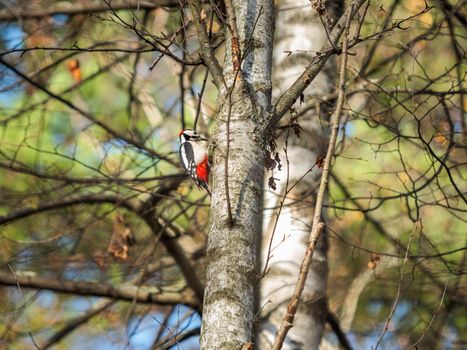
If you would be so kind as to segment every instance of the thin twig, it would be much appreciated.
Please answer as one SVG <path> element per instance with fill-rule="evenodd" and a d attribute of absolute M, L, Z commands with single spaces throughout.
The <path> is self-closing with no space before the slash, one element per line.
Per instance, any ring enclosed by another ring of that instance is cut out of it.
<path fill-rule="evenodd" d="M 317 162 L 309 169 L 299 178 L 297 180 L 292 186 L 288 187 L 289 183 L 289 163 L 286 151 L 286 158 L 287 170 L 285 192 L 281 199 L 276 216 L 270 240 L 269 239 L 268 254 L 266 260 L 265 265 L 261 274 L 260 278 L 264 277 L 268 272 L 268 268 L 269 262 L 272 256 L 271 255 L 272 249 L 273 251 L 272 245 L 274 237 L 280 216 L 282 210 L 285 205 L 285 201 L 288 195 L 307 175 L 312 172 L 317 165 Z"/>
<path fill-rule="evenodd" d="M 228 183 L 228 162 L 230 147 L 230 124 L 232 104 L 232 95 L 238 78 L 240 78 L 240 84 L 244 83 L 241 72 L 241 63 L 242 59 L 241 55 L 238 30 L 237 28 L 235 12 L 231 0 L 226 0 L 225 4 L 227 12 L 227 26 L 230 32 L 231 46 L 231 55 L 234 77 L 232 85 L 228 91 L 228 111 L 226 125 L 226 143 L 225 166 L 225 175 L 224 179 L 225 183 L 226 196 L 228 215 L 228 219 L 229 225 L 233 225 L 233 219 L 231 207 L 230 194 Z"/>
<path fill-rule="evenodd" d="M 438 307 L 434 313 L 429 323 L 424 331 L 418 340 L 407 349 L 409 350 L 414 349 L 418 349 L 417 345 L 422 341 L 425 336 L 432 325 L 435 319 L 440 312 L 443 305 L 444 300 L 447 290 L 448 285 L 448 281 L 446 281 L 444 290 L 443 291 Z"/>
<path fill-rule="evenodd" d="M 370 66 L 371 61 L 377 48 L 380 43 L 382 38 L 384 38 L 383 34 L 393 15 L 399 3 L 399 0 L 394 0 L 385 17 L 384 23 L 382 24 L 382 28 L 375 40 L 373 42 L 367 53 L 361 66 L 361 75 L 365 75 Z"/>
<path fill-rule="evenodd" d="M 41 350 L 45 350 L 50 348 L 58 343 L 72 332 L 77 329 L 84 324 L 90 321 L 92 318 L 108 308 L 116 302 L 113 300 L 105 300 L 99 302 L 94 306 L 85 314 L 66 322 L 64 326 L 60 328 L 61 329 L 48 339 L 44 345 L 42 345 Z"/>
<path fill-rule="evenodd" d="M 260 278 L 264 277 L 267 274 L 269 262 L 272 256 L 271 254 L 272 250 L 272 245 L 278 223 L 285 201 L 289 192 L 290 168 L 290 163 L 287 152 L 288 148 L 288 140 L 290 129 L 287 129 L 287 134 L 286 134 L 284 151 L 286 159 L 286 180 L 284 194 L 281 199 L 278 210 L 276 214 L 275 220 L 273 228 L 269 242 L 266 260 L 263 270 L 260 276 Z M 291 187 L 294 187 L 298 182 L 297 182 Z"/>
<path fill-rule="evenodd" d="M 193 130 L 195 130 L 196 131 L 199 118 L 201 112 L 202 98 L 203 97 L 209 74 L 209 70 L 207 68 L 203 79 L 203 81 L 202 86 L 200 91 L 198 94 L 198 101 L 195 119 L 194 121 Z"/>
<path fill-rule="evenodd" d="M 339 52 L 339 49 L 338 45 L 336 45 L 345 27 L 344 23 L 349 14 L 352 18 L 359 8 L 366 0 L 354 0 L 351 5 L 340 18 L 329 34 L 331 41 L 338 49 L 336 52 L 327 41 L 317 56 L 313 57 L 312 61 L 300 76 L 278 100 L 275 105 L 275 113 L 273 114 L 268 122 L 268 128 L 272 128 L 276 126 L 278 121 L 286 114 L 308 85 L 313 81 L 316 76 L 322 69 L 324 65 L 332 54 Z"/>
<path fill-rule="evenodd" d="M 233 224 L 233 219 L 231 206 L 229 186 L 228 185 L 228 162 L 230 147 L 230 122 L 232 103 L 232 99 L 233 85 L 228 94 L 228 111 L 226 125 L 226 146 L 225 163 L 224 165 L 225 169 L 224 184 L 225 188 L 227 205 L 228 219 L 228 224 L 231 225 Z M 235 79 L 233 83 L 235 85 Z"/>
<path fill-rule="evenodd" d="M 227 27 L 230 32 L 231 36 L 231 49 L 232 61 L 234 72 L 240 71 L 241 66 L 241 59 L 242 55 L 241 53 L 239 39 L 239 35 L 236 22 L 236 17 L 233 5 L 231 0 L 225 0 L 225 4 L 227 13 Z"/>
<path fill-rule="evenodd" d="M 0 10 L 0 21 L 5 22 L 28 19 L 47 17 L 57 15 L 62 15 L 73 16 L 81 14 L 89 14 L 93 13 L 106 12 L 110 10 L 108 4 L 104 2 L 73 2 L 65 3 L 59 2 L 51 6 L 34 9 L 18 9 L 17 6 Z M 179 0 L 159 0 L 151 1 L 131 0 L 117 1 L 113 0 L 111 4 L 111 9 L 116 11 L 119 10 L 150 10 L 163 7 L 168 7 L 172 8 L 181 6 Z"/>
<path fill-rule="evenodd" d="M 185 130 L 186 123 L 185 122 L 185 92 L 184 81 L 186 66 L 182 63 L 179 76 L 180 98 L 180 104 L 181 122 L 182 130 Z M 181 42 L 182 49 L 182 58 L 184 61 L 186 54 L 186 40 L 185 21 L 185 17 L 183 7 L 180 12 L 181 12 L 181 16 L 182 26 L 183 29 L 181 33 L 182 39 L 181 37 L 182 43 Z"/>
<path fill-rule="evenodd" d="M 211 41 L 206 30 L 205 18 L 201 14 L 205 12 L 201 9 L 201 4 L 199 0 L 189 0 L 189 5 L 193 16 L 196 29 L 198 37 L 200 44 L 200 53 L 213 78 L 216 87 L 220 90 L 222 86 L 226 85 L 221 66 L 220 66 L 219 62 L 215 56 L 211 42 Z"/>
<path fill-rule="evenodd" d="M 328 310 L 326 318 L 327 323 L 330 325 L 338 340 L 342 348 L 346 350 L 351 350 L 353 349 L 346 335 L 342 329 L 341 324 L 340 326 L 339 321 L 337 318 L 332 312 Z"/>
<path fill-rule="evenodd" d="M 403 263 L 402 263 L 400 275 L 398 288 L 393 305 L 387 318 L 385 325 L 381 334 L 374 348 L 371 349 L 377 350 L 381 342 L 389 327 L 389 324 L 396 310 L 401 293 L 402 289 L 402 285 L 404 274 L 404 269 L 409 258 L 409 253 L 412 240 L 417 227 L 420 222 L 421 221 L 417 221 L 410 235 L 409 241 L 407 246 L 405 255 Z"/>
<path fill-rule="evenodd" d="M 225 167 L 225 175 L 224 180 L 226 192 L 226 197 L 228 213 L 228 219 L 229 225 L 233 225 L 234 221 L 232 214 L 229 188 L 228 183 L 228 162 L 230 147 L 230 125 L 232 102 L 232 94 L 238 81 L 238 88 L 241 89 L 246 84 L 241 69 L 241 65 L 244 60 L 249 49 L 252 38 L 258 21 L 263 12 L 263 8 L 260 7 L 258 15 L 253 26 L 251 35 L 246 44 L 243 52 L 241 52 L 239 43 L 238 30 L 236 24 L 236 18 L 232 3 L 228 0 L 226 4 L 228 14 L 229 30 L 231 34 L 232 48 L 231 52 L 234 77 L 232 84 L 228 89 L 224 79 L 225 88 L 228 92 L 227 95 L 228 111 L 226 125 L 226 144 Z"/>
<path fill-rule="evenodd" d="M 202 99 L 207 84 L 207 80 L 209 75 L 209 69 L 206 69 L 206 71 L 203 80 L 202 86 L 200 91 L 198 94 L 198 101 L 195 119 L 194 121 L 193 130 L 197 131 L 197 125 L 199 117 L 201 112 Z M 211 38 L 214 19 L 214 12 L 212 12 L 210 21 L 208 37 Z"/>
<path fill-rule="evenodd" d="M 26 308 L 26 304 L 24 296 L 21 287 L 20 283 L 16 274 L 11 266 L 8 262 L 6 258 L 2 254 L 2 258 L 3 258 L 11 273 L 13 277 L 13 280 L 11 284 L 16 286 L 20 295 L 22 303 L 22 308 L 24 312 Z M 27 331 L 30 338 L 35 348 L 40 349 L 35 340 L 28 320 L 26 318 Z M 4 274 L 9 277 L 8 274 Z M 27 315 L 24 316 L 27 317 Z"/>

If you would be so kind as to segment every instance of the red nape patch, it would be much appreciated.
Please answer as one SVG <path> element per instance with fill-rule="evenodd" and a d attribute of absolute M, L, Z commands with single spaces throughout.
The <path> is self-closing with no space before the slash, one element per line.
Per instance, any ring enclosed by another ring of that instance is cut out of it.
<path fill-rule="evenodd" d="M 202 162 L 198 164 L 196 168 L 196 172 L 198 179 L 206 183 L 208 183 L 209 173 L 209 167 L 208 156 L 206 155 Z"/>
<path fill-rule="evenodd" d="M 180 137 L 183 133 L 185 130 L 182 130 L 179 134 L 178 136 Z"/>

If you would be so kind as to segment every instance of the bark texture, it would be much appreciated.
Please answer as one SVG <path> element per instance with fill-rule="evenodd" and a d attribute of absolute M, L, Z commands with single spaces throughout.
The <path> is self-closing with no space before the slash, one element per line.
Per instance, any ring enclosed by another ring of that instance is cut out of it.
<path fill-rule="evenodd" d="M 213 154 L 211 211 L 207 259 L 206 285 L 203 310 L 203 319 L 200 343 L 202 349 L 239 349 L 245 344 L 252 340 L 253 324 L 255 309 L 254 289 L 257 281 L 257 247 L 261 229 L 262 192 L 265 143 L 261 129 L 267 116 L 267 109 L 270 104 L 271 84 L 272 44 L 274 29 L 274 2 L 269 0 L 235 1 L 233 7 L 236 19 L 236 31 L 231 28 L 227 32 L 227 41 L 223 75 L 225 82 L 219 91 L 218 124 L 214 137 L 215 143 Z M 235 32 L 238 33 L 242 72 L 236 74 L 235 69 Z M 228 157 L 228 177 L 226 182 L 226 157 Z M 229 202 L 232 222 L 229 218 Z"/>
<path fill-rule="evenodd" d="M 298 119 L 303 130 L 299 139 L 291 132 L 284 132 L 278 140 L 280 150 L 286 145 L 284 140 L 288 135 L 287 155 L 281 154 L 283 166 L 282 171 L 272 174 L 279 180 L 277 191 L 267 191 L 265 197 L 264 228 L 262 246 L 262 264 L 268 264 L 269 271 L 261 281 L 260 300 L 262 326 L 258 336 L 258 349 L 267 349 L 271 347 L 297 280 L 298 271 L 306 249 L 307 241 L 314 211 L 312 195 L 320 175 L 319 170 L 315 168 L 310 174 L 301 179 L 314 164 L 317 158 L 325 151 L 329 135 L 328 120 L 330 109 L 324 108 L 320 116 L 314 111 Z M 328 40 L 322 22 L 308 1 L 291 1 L 285 0 L 280 2 L 277 14 L 277 29 L 274 56 L 274 80 L 277 84 L 275 95 L 280 96 L 295 80 L 311 60 L 311 53 L 319 50 Z M 288 334 L 283 349 L 318 349 L 323 334 L 327 310 L 326 294 L 327 266 L 327 241 L 324 233 L 317 246 L 311 267 L 293 327 Z M 305 100 L 309 100 L 310 96 L 317 96 L 331 92 L 334 85 L 337 70 L 332 59 L 305 91 Z M 281 210 L 270 210 L 266 208 L 277 208 L 281 202 L 280 194 L 285 195 L 287 181 L 289 188 L 300 179 L 300 183 L 289 192 Z M 339 8 L 329 9 L 328 15 L 339 13 Z M 286 157 L 290 163 L 287 167 Z"/>

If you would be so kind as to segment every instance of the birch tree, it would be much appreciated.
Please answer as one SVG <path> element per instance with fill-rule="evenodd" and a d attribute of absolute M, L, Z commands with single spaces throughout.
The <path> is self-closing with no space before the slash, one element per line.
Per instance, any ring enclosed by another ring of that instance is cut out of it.
<path fill-rule="evenodd" d="M 293 292 L 299 267 L 305 253 L 314 210 L 312 203 L 313 199 L 313 189 L 317 189 L 320 170 L 315 164 L 319 157 L 323 157 L 329 138 L 329 116 L 333 106 L 324 106 L 323 110 L 311 111 L 297 119 L 298 111 L 293 112 L 283 126 L 289 124 L 296 128 L 297 134 L 289 127 L 276 141 L 282 164 L 282 171 L 272 171 L 271 177 L 278 179 L 277 189 L 266 191 L 265 207 L 264 232 L 262 244 L 262 266 L 264 274 L 261 281 L 261 292 L 260 305 L 263 319 L 261 319 L 260 348 L 271 348 L 289 300 Z M 278 31 L 275 44 L 274 77 L 276 84 L 276 95 L 280 97 L 302 72 L 301 66 L 310 64 L 314 52 L 319 51 L 327 42 L 327 30 L 331 30 L 342 5 L 337 2 L 319 14 L 305 1 L 282 1 L 278 9 L 277 20 Z M 327 237 L 322 235 L 314 254 L 313 263 L 293 326 L 284 345 L 283 349 L 318 349 L 323 334 L 327 312 Z M 303 99 L 307 101 L 324 96 L 332 91 L 335 85 L 337 69 L 336 61 L 332 58 L 303 93 Z M 268 208 L 279 208 L 274 210 Z"/>

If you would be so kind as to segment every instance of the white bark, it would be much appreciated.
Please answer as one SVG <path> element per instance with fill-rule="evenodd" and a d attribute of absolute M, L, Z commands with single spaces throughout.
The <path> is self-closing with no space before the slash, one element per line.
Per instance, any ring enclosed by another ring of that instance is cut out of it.
<path fill-rule="evenodd" d="M 317 185 L 319 170 L 315 169 L 308 175 L 287 196 L 274 232 L 274 225 L 278 210 L 265 210 L 262 249 L 262 265 L 270 254 L 268 266 L 270 270 L 261 282 L 260 304 L 262 325 L 258 337 L 258 349 L 267 349 L 271 347 L 297 280 L 299 268 L 304 255 L 314 210 L 310 202 L 313 198 L 311 192 Z M 312 9 L 309 1 L 282 0 L 278 8 L 276 39 L 274 55 L 274 76 L 278 91 L 273 94 L 278 96 L 294 82 L 309 62 L 313 51 L 319 51 L 327 39 L 323 26 L 319 18 Z M 318 245 L 313 258 L 313 262 L 295 320 L 282 349 L 318 349 L 323 333 L 326 316 L 326 290 L 327 268 L 326 254 L 327 246 L 325 234 Z M 290 163 L 289 170 L 289 187 L 302 177 L 313 165 L 318 157 L 327 146 L 328 131 L 326 117 L 311 114 L 298 121 L 304 130 L 299 140 L 290 132 L 287 156 Z M 305 91 L 305 98 L 330 92 L 334 84 L 336 69 L 329 63 Z M 274 172 L 274 178 L 279 178 L 278 187 L 274 193 L 268 191 L 265 197 L 265 208 L 277 207 L 280 201 L 278 194 L 284 194 L 287 178 L 286 154 L 282 153 L 282 172 Z M 272 252 L 267 251 L 272 238 Z M 282 137 L 279 148 L 283 149 L 284 141 Z M 307 205 L 303 200 L 309 201 Z"/>
<path fill-rule="evenodd" d="M 227 145 L 227 123 L 229 111 L 229 101 L 226 88 L 219 92 L 218 125 L 214 138 L 216 142 L 213 153 L 211 215 L 207 253 L 206 287 L 203 310 L 203 319 L 200 343 L 202 349 L 233 349 L 238 350 L 245 344 L 252 340 L 253 324 L 255 309 L 254 289 L 257 281 L 257 240 L 261 233 L 261 219 L 264 152 L 265 146 L 259 125 L 263 124 L 266 117 L 265 107 L 270 106 L 270 69 L 272 62 L 272 45 L 274 25 L 274 5 L 272 0 L 259 0 L 255 1 L 235 1 L 234 6 L 242 51 L 248 42 L 250 47 L 242 66 L 246 83 L 237 82 L 232 92 L 230 118 L 230 149 L 228 155 L 228 188 L 230 199 L 233 224 L 229 225 L 226 187 L 224 182 L 225 176 L 225 161 Z M 228 41 L 223 72 L 229 88 L 234 80 L 229 32 L 226 33 Z M 253 33 L 253 26 L 256 21 L 256 26 Z"/>

